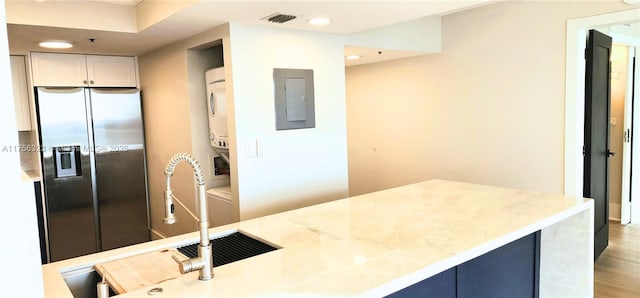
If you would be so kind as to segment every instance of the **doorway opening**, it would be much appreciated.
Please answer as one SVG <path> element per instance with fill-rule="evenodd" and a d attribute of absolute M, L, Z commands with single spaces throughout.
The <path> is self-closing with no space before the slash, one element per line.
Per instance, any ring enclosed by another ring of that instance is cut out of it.
<path fill-rule="evenodd" d="M 585 104 L 584 100 L 585 92 L 585 57 L 584 48 L 588 30 L 608 28 L 614 26 L 622 26 L 628 24 L 636 24 L 640 22 L 640 9 L 633 9 L 624 11 L 590 17 L 570 20 L 567 23 L 566 83 L 565 120 L 565 194 L 581 197 L 583 190 L 583 171 L 584 118 Z M 638 180 L 634 181 L 629 180 L 629 198 L 633 200 L 629 207 L 631 223 L 640 223 L 640 186 Z M 635 158 L 630 161 L 629 168 L 631 173 L 629 177 L 634 173 L 634 168 L 639 168 L 635 172 L 636 176 L 640 175 L 640 145 L 634 147 Z M 638 132 L 635 143 L 640 144 L 640 120 L 637 120 L 633 127 L 629 127 L 629 137 L 633 141 L 633 131 Z M 636 101 L 640 101 L 637 83 L 634 89 Z M 634 110 L 635 119 L 640 119 L 640 108 Z M 616 125 L 621 125 L 616 118 Z"/>
<path fill-rule="evenodd" d="M 640 47 L 640 23 L 618 25 L 611 26 L 602 30 L 613 38 L 611 61 L 611 114 L 610 125 L 612 150 L 620 154 L 611 159 L 610 178 L 611 184 L 610 193 L 610 218 L 625 224 L 630 223 L 632 215 L 631 204 L 633 198 L 631 190 L 637 190 L 640 185 L 632 177 L 640 174 L 640 169 L 637 165 L 640 155 L 634 153 L 640 146 L 640 133 L 633 139 L 633 132 L 640 132 L 640 130 L 634 128 L 634 122 L 640 122 L 640 117 L 634 117 L 640 109 L 640 100 L 637 93 L 634 97 L 634 91 L 640 87 L 637 83 L 638 77 L 636 64 L 638 51 Z"/>

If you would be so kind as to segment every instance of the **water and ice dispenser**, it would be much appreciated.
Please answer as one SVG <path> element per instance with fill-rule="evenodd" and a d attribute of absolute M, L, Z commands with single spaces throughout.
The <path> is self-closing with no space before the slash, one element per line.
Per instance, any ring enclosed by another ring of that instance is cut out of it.
<path fill-rule="evenodd" d="M 81 176 L 80 151 L 80 146 L 59 146 L 57 147 L 53 147 L 54 156 L 55 174 L 55 178 L 63 178 Z"/>

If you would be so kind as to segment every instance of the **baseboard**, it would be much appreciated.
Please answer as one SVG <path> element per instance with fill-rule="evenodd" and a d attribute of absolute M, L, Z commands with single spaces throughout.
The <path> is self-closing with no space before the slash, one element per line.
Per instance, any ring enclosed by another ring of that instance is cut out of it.
<path fill-rule="evenodd" d="M 167 238 L 166 236 L 157 231 L 153 229 L 151 229 L 151 236 L 152 240 L 155 240 Z"/>
<path fill-rule="evenodd" d="M 621 205 L 619 204 L 610 203 L 609 206 L 609 220 L 620 221 L 621 219 Z"/>

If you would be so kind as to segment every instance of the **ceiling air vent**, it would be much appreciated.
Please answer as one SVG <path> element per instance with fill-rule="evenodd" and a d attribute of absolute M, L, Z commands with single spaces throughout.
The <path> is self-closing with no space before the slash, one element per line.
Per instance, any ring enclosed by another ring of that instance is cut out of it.
<path fill-rule="evenodd" d="M 273 23 L 284 23 L 292 20 L 296 18 L 296 16 L 279 13 L 275 13 L 273 14 L 262 18 L 262 20 L 266 20 Z"/>

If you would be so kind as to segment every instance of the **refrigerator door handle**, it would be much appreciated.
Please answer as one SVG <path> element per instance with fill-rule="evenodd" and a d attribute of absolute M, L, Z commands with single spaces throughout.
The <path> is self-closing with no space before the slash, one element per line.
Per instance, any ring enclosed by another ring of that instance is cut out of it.
<path fill-rule="evenodd" d="M 92 189 L 91 187 L 92 194 L 94 215 L 96 242 L 97 251 L 103 251 L 100 223 L 99 201 L 98 200 L 96 170 L 95 146 L 93 122 L 93 118 L 91 93 L 89 89 L 84 89 L 85 96 L 86 114 L 87 120 L 88 144 L 89 158 L 91 166 L 91 179 Z"/>

